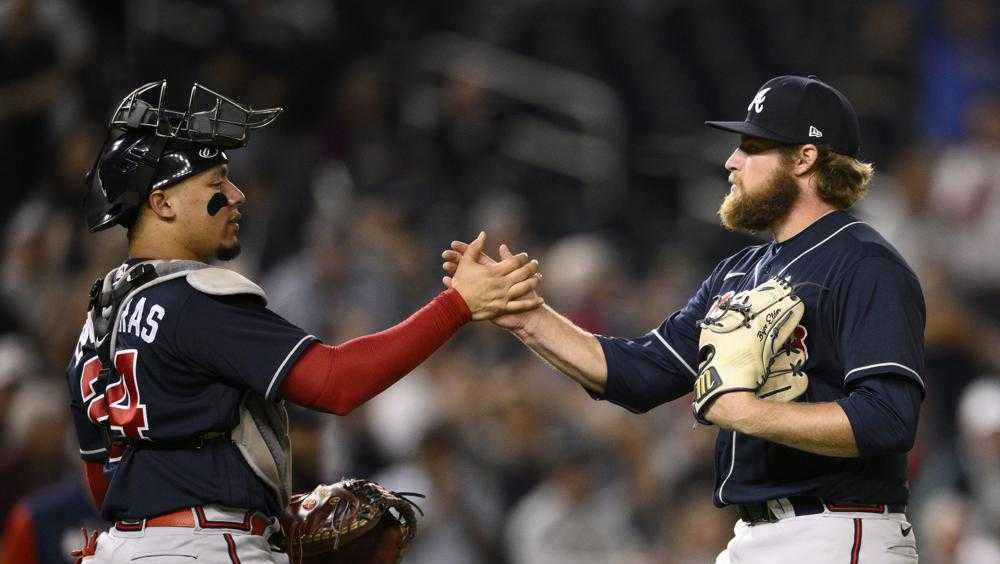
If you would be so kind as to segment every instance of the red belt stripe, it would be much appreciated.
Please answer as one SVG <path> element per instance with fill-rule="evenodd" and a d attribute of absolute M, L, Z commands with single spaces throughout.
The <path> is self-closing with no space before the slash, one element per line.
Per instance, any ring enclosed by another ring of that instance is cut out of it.
<path fill-rule="evenodd" d="M 854 518 L 854 539 L 851 554 L 851 559 L 850 564 L 858 564 L 859 560 L 862 537 L 862 519 L 858 518 Z"/>
<path fill-rule="evenodd" d="M 827 503 L 826 506 L 830 512 L 852 512 L 875 513 L 884 513 L 886 508 L 884 504 L 833 504 Z"/>
<path fill-rule="evenodd" d="M 217 520 L 209 520 L 206 515 L 204 508 L 201 506 L 195 506 L 195 511 L 199 522 L 199 526 L 204 529 L 218 528 L 235 529 L 250 532 L 253 530 L 252 521 L 253 512 L 247 511 L 244 516 L 243 521 L 236 522 Z"/>
<path fill-rule="evenodd" d="M 237 551 L 235 542 L 231 534 L 225 532 L 224 537 L 228 546 L 228 553 L 232 564 L 241 564 Z"/>

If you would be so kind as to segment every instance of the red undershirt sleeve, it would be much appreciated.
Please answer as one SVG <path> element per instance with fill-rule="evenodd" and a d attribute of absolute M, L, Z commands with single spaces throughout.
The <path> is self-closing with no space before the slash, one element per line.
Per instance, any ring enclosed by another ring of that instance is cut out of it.
<path fill-rule="evenodd" d="M 84 461 L 84 469 L 85 475 L 91 496 L 96 508 L 99 512 L 103 502 L 109 485 L 104 470 L 104 463 L 95 461 Z"/>
<path fill-rule="evenodd" d="M 334 414 L 344 415 L 386 389 L 420 364 L 451 337 L 459 328 L 471 319 L 471 314 L 464 300 L 456 290 L 450 289 L 443 292 L 403 322 L 381 332 L 360 337 L 335 346 L 314 343 L 299 357 L 280 387 L 282 397 L 298 405 Z"/>

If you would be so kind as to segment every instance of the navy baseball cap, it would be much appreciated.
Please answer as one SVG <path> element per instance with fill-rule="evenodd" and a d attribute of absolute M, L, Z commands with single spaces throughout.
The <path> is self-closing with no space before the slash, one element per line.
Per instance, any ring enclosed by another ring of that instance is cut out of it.
<path fill-rule="evenodd" d="M 789 75 L 776 77 L 766 82 L 757 92 L 747 109 L 747 115 L 745 121 L 705 121 L 710 127 L 789 144 L 807 144 L 826 145 L 835 152 L 857 158 L 860 153 L 860 134 L 857 116 L 851 104 L 841 92 L 814 76 L 805 77 Z"/>

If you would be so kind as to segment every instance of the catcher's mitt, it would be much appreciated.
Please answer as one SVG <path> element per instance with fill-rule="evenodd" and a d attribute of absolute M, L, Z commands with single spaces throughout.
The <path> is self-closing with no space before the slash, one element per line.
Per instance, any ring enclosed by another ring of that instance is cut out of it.
<path fill-rule="evenodd" d="M 416 534 L 416 516 L 413 509 L 422 512 L 407 496 L 425 497 L 420 494 L 391 491 L 372 481 L 357 479 L 347 479 L 331 485 L 321 484 L 308 494 L 297 494 L 292 497 L 281 520 L 286 540 L 286 549 L 293 564 L 397 564 L 401 560 L 407 545 Z"/>
<path fill-rule="evenodd" d="M 754 288 L 721 298 L 714 304 L 706 318 L 698 322 L 701 329 L 699 344 L 699 372 L 695 382 L 693 408 L 696 419 L 701 423 L 708 424 L 702 415 L 712 400 L 723 394 L 735 391 L 757 391 L 764 382 L 766 372 L 780 348 L 789 338 L 804 312 L 804 304 L 795 294 L 787 280 L 773 278 Z"/>

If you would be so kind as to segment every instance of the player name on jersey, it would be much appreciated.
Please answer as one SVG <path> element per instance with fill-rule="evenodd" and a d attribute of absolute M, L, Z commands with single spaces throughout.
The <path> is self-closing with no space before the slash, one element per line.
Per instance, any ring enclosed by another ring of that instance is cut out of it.
<path fill-rule="evenodd" d="M 121 308 L 118 329 L 119 333 L 130 333 L 140 338 L 147 343 L 153 343 L 156 338 L 160 323 L 166 314 L 165 308 L 159 304 L 150 302 L 147 312 L 147 297 L 141 297 L 137 300 L 129 299 Z"/>

